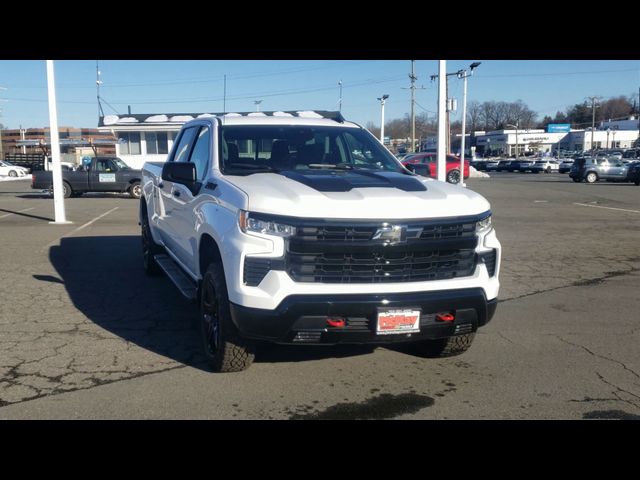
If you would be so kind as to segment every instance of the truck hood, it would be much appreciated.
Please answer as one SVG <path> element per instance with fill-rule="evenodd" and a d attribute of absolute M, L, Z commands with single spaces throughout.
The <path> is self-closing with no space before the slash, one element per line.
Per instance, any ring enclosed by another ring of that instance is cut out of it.
<path fill-rule="evenodd" d="M 333 171 L 307 174 L 296 171 L 285 171 L 280 174 L 272 173 L 260 173 L 244 176 L 224 176 L 228 181 L 244 192 L 248 197 L 246 209 L 249 211 L 307 218 L 384 219 L 414 219 L 476 215 L 490 210 L 490 204 L 480 195 L 463 187 L 449 184 L 424 177 L 387 172 Z"/>

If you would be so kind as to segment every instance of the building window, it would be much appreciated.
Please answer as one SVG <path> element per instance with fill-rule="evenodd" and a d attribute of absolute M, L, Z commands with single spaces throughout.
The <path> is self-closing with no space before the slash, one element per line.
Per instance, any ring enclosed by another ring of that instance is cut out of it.
<path fill-rule="evenodd" d="M 141 155 L 140 132 L 121 132 L 119 134 L 120 154 L 127 155 Z"/>
<path fill-rule="evenodd" d="M 147 154 L 168 154 L 168 139 L 167 132 L 146 132 L 145 136 L 147 147 Z"/>

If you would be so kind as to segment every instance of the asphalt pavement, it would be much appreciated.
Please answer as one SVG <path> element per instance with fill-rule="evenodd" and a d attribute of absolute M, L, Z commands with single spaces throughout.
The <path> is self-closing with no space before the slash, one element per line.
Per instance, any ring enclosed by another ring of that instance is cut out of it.
<path fill-rule="evenodd" d="M 196 308 L 182 299 L 167 278 L 147 278 L 142 271 L 137 213 L 138 202 L 122 194 L 92 194 L 65 200 L 69 225 L 53 225 L 53 202 L 47 195 L 31 190 L 28 181 L 0 182 L 0 419 L 528 419 L 640 419 L 640 297 L 640 188 L 628 183 L 575 184 L 564 174 L 546 175 L 495 173 L 489 178 L 467 179 L 468 188 L 483 194 L 491 202 L 495 227 L 503 246 L 500 301 L 494 320 L 479 331 L 469 352 L 446 359 L 425 359 L 403 348 L 269 346 L 258 353 L 255 364 L 244 373 L 212 374 L 203 361 L 198 332 L 194 325 Z"/>

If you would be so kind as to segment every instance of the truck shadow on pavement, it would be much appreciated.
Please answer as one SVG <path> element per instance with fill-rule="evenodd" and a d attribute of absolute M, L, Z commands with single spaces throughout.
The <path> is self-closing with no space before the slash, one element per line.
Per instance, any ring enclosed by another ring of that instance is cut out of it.
<path fill-rule="evenodd" d="M 75 307 L 97 325 L 131 343 L 180 363 L 203 370 L 210 370 L 204 359 L 197 320 L 198 316 L 196 305 L 186 302 L 167 277 L 147 277 L 142 269 L 141 238 L 137 236 L 63 237 L 59 246 L 50 247 L 49 257 L 60 278 L 44 275 L 33 275 L 37 279 L 44 282 L 63 283 L 67 292 Z M 261 345 L 256 355 L 256 363 L 298 362 L 360 355 L 370 353 L 371 349 L 354 346 L 320 347 Z"/>

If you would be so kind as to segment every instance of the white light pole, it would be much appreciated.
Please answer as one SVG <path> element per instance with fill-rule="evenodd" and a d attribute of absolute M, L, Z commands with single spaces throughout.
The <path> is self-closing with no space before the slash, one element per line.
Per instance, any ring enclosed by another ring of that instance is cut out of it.
<path fill-rule="evenodd" d="M 462 122 L 461 154 L 460 169 L 460 186 L 466 186 L 464 182 L 465 148 L 466 122 L 467 87 L 467 78 L 473 74 L 473 70 L 479 66 L 482 62 L 475 62 L 470 65 L 470 70 L 468 74 L 466 70 L 460 70 L 458 73 L 458 77 L 463 79 L 463 99 Z"/>
<path fill-rule="evenodd" d="M 437 156 L 437 180 L 442 181 L 446 181 L 446 162 L 445 158 L 447 147 L 445 144 L 446 140 L 446 105 L 447 101 L 446 86 L 446 60 L 439 60 L 438 91 L 438 133 Z"/>
<path fill-rule="evenodd" d="M 52 162 L 52 173 L 55 221 L 48 223 L 55 224 L 66 224 L 71 223 L 66 220 L 60 158 L 60 148 L 58 127 L 54 71 L 54 67 L 53 60 L 46 60 L 47 73 L 49 112 Z"/>
<path fill-rule="evenodd" d="M 513 127 L 515 128 L 516 142 L 515 148 L 516 150 L 516 159 L 519 158 L 518 141 L 518 135 L 519 121 L 516 125 L 508 124 L 505 125 L 508 127 Z"/>
<path fill-rule="evenodd" d="M 380 137 L 380 141 L 384 146 L 384 111 L 385 103 L 389 96 L 388 94 L 385 94 L 381 97 L 376 99 L 381 102 L 381 124 Z"/>
<path fill-rule="evenodd" d="M 256 112 L 260 112 L 260 104 L 261 104 L 263 100 L 255 100 L 254 103 L 256 106 Z"/>
<path fill-rule="evenodd" d="M 341 113 L 342 103 L 342 98 L 343 100 L 342 93 L 342 81 L 341 79 L 338 83 L 339 87 L 339 100 L 338 102 L 339 106 L 339 110 Z"/>

